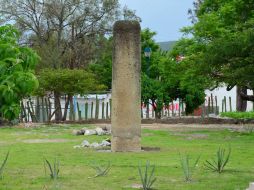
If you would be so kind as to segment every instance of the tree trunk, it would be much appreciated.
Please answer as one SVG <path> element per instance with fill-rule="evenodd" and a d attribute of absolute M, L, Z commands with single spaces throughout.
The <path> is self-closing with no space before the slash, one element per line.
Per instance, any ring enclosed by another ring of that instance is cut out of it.
<path fill-rule="evenodd" d="M 161 110 L 155 110 L 155 119 L 161 119 Z"/>
<path fill-rule="evenodd" d="M 54 96 L 55 110 L 55 121 L 61 121 L 62 119 L 62 113 L 60 99 L 60 93 L 56 92 L 54 92 Z"/>
<path fill-rule="evenodd" d="M 73 96 L 70 96 L 70 106 L 69 117 L 70 115 L 69 120 L 71 121 L 75 121 L 74 105 L 73 102 Z"/>
<path fill-rule="evenodd" d="M 242 112 L 246 111 L 247 105 L 247 101 L 242 98 L 241 93 L 245 94 L 246 96 L 247 94 L 247 88 L 237 86 L 236 92 L 237 90 L 236 97 L 237 95 L 236 109 L 237 111 Z"/>
<path fill-rule="evenodd" d="M 62 121 L 66 121 L 68 109 L 71 97 L 72 96 L 68 94 L 67 97 L 65 104 L 64 113 L 62 120 Z"/>

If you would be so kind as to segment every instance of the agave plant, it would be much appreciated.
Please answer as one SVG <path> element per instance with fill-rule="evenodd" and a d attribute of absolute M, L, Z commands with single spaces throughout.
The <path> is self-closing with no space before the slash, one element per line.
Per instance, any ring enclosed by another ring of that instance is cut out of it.
<path fill-rule="evenodd" d="M 152 188 L 152 186 L 156 180 L 155 176 L 154 178 L 155 166 L 153 166 L 155 165 L 151 166 L 149 161 L 147 161 L 146 164 L 144 173 L 142 172 L 142 168 L 140 163 L 138 169 L 142 184 L 143 190 L 151 190 Z"/>
<path fill-rule="evenodd" d="M 96 171 L 96 175 L 92 177 L 88 177 L 90 178 L 93 178 L 102 176 L 106 176 L 110 170 L 111 169 L 111 165 L 110 161 L 109 161 L 106 167 L 104 167 L 98 164 L 94 163 L 90 166 Z"/>
<path fill-rule="evenodd" d="M 58 159 L 57 161 L 56 157 L 54 161 L 52 165 L 46 158 L 44 162 L 45 174 L 46 172 L 46 166 L 47 164 L 50 174 L 50 178 L 53 179 L 57 179 L 59 177 L 59 173 L 60 169 L 59 171 L 60 163 Z"/>
<path fill-rule="evenodd" d="M 3 172 L 5 168 L 9 155 L 9 151 L 8 151 L 2 164 L 0 168 L 0 178 L 4 177 L 3 176 Z"/>
<path fill-rule="evenodd" d="M 229 159 L 231 154 L 231 150 L 230 146 L 228 152 L 226 155 L 226 150 L 223 148 L 219 147 L 218 152 L 217 150 L 216 158 L 209 161 L 210 160 L 206 160 L 205 164 L 204 165 L 207 169 L 218 172 L 218 173 L 222 173 L 225 167 L 229 161 Z"/>
<path fill-rule="evenodd" d="M 191 159 L 189 155 L 180 155 L 181 166 L 182 168 L 186 183 L 187 182 L 192 181 L 192 175 L 194 171 L 195 167 L 196 168 L 200 158 L 200 157 L 199 155 L 193 164 L 190 163 L 190 161 Z"/>

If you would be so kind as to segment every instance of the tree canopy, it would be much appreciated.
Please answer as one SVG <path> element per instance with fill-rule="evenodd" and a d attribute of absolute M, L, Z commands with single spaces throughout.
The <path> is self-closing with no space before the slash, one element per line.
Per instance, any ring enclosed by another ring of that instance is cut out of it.
<path fill-rule="evenodd" d="M 229 90 L 236 86 L 240 89 L 239 92 L 240 97 L 245 100 L 254 101 L 254 96 L 246 94 L 246 89 L 254 90 L 254 60 L 253 54 L 254 46 L 253 42 L 254 32 L 253 28 L 254 18 L 253 10 L 254 10 L 254 0 L 226 0 L 222 1 L 200 0 L 194 4 L 194 9 L 190 11 L 193 22 L 193 26 L 189 27 L 185 27 L 182 31 L 193 36 L 191 40 L 194 42 L 187 47 L 192 50 L 191 55 L 190 55 L 195 62 L 199 63 L 200 67 L 203 71 L 203 76 L 207 76 L 211 82 L 209 87 L 215 87 L 221 84 L 227 84 L 227 89 Z"/>
<path fill-rule="evenodd" d="M 38 86 L 38 82 L 34 74 L 34 70 L 35 66 L 39 59 L 38 55 L 31 49 L 27 47 L 22 47 L 17 43 L 19 36 L 19 32 L 10 25 L 0 26 L 0 112 L 2 117 L 6 119 L 11 120 L 17 118 L 20 112 L 20 100 L 25 97 L 30 95 Z"/>

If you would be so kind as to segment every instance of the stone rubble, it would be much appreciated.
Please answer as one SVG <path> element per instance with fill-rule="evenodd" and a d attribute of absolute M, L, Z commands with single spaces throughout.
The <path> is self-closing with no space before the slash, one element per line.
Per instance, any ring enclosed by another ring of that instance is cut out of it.
<path fill-rule="evenodd" d="M 96 148 L 105 147 L 109 147 L 111 146 L 111 142 L 108 138 L 107 140 L 102 140 L 102 141 L 101 143 L 95 142 L 94 142 L 90 144 L 89 141 L 85 140 L 79 145 L 77 145 L 73 146 L 74 149 L 79 148 Z"/>
<path fill-rule="evenodd" d="M 98 136 L 105 135 L 110 135 L 111 133 L 111 131 L 110 126 L 104 126 L 102 127 L 96 127 L 95 129 L 91 129 L 83 128 L 79 130 L 76 130 L 76 129 L 72 131 L 72 134 L 75 135 L 83 135 L 87 136 L 92 135 L 100 135 Z"/>

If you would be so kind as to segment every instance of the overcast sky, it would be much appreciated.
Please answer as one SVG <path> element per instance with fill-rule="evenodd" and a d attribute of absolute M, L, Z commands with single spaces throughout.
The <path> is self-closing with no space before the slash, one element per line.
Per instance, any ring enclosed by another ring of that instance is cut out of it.
<path fill-rule="evenodd" d="M 136 14 L 143 20 L 141 24 L 142 28 L 149 28 L 153 31 L 157 31 L 157 36 L 154 37 L 157 42 L 170 41 L 174 41 L 180 38 L 181 36 L 179 29 L 185 26 L 191 25 L 190 21 L 187 14 L 189 8 L 192 8 L 192 2 L 195 0 L 119 0 L 122 6 L 127 5 L 131 9 L 136 10 Z"/>

